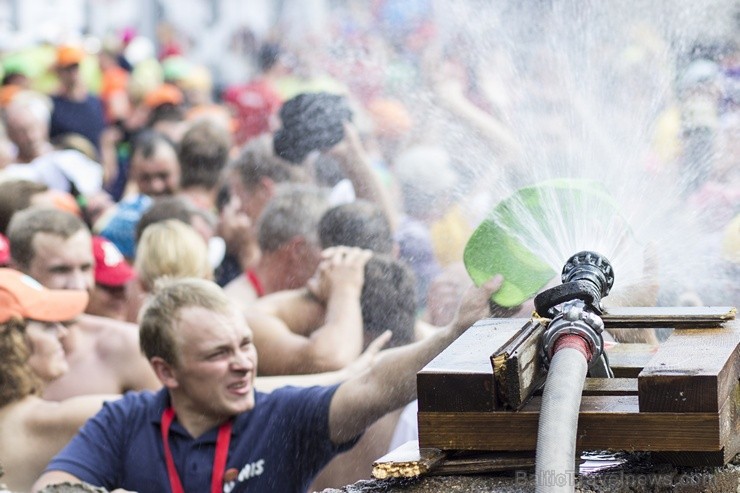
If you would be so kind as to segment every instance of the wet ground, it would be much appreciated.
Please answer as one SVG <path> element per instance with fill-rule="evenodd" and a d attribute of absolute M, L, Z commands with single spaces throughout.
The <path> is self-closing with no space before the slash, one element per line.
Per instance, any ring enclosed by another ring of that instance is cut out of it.
<path fill-rule="evenodd" d="M 583 493 L 646 493 L 660 492 L 693 493 L 697 492 L 716 493 L 740 493 L 740 455 L 733 462 L 722 468 L 682 468 L 661 464 L 655 465 L 649 462 L 649 457 L 635 456 L 619 467 L 595 473 L 560 478 L 550 477 L 542 480 L 555 482 L 559 485 L 563 481 L 570 482 L 575 481 L 575 491 Z M 399 479 L 363 481 L 338 489 L 327 489 L 321 493 L 393 493 L 397 492 L 418 493 L 506 493 L 531 492 L 535 490 L 535 480 L 533 471 L 520 471 L 516 473 L 490 474 L 459 476 L 431 476 L 414 479 Z"/>

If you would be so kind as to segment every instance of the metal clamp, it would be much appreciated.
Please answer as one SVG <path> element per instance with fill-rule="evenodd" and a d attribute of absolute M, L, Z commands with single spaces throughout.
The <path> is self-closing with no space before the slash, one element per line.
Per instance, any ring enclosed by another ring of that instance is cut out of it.
<path fill-rule="evenodd" d="M 542 341 L 545 360 L 548 364 L 553 355 L 555 342 L 562 336 L 566 334 L 576 334 L 583 338 L 587 343 L 592 354 L 592 358 L 589 362 L 589 367 L 596 364 L 603 354 L 603 339 L 602 334 L 604 327 L 602 319 L 596 314 L 586 309 L 586 304 L 580 300 L 571 300 L 563 304 L 561 312 L 554 318 L 543 334 Z"/>

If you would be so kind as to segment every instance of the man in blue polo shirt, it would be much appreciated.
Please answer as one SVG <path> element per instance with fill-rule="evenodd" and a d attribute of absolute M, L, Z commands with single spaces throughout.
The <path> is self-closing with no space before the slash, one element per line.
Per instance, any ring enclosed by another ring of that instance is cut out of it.
<path fill-rule="evenodd" d="M 369 371 L 334 387 L 283 388 L 268 394 L 253 391 L 258 357 L 245 319 L 215 283 L 187 278 L 161 285 L 142 313 L 140 329 L 142 347 L 165 388 L 157 393 L 128 393 L 122 400 L 106 405 L 52 461 L 34 487 L 36 492 L 48 484 L 83 481 L 110 489 L 120 488 L 141 492 L 304 492 L 312 478 L 334 455 L 352 446 L 368 425 L 390 411 L 403 405 L 415 397 L 415 373 L 478 319 L 488 316 L 488 299 L 501 283 L 497 278 L 481 288 L 469 290 L 453 324 L 418 343 L 386 351 L 378 357 Z M 360 250 L 348 254 L 363 255 Z"/>

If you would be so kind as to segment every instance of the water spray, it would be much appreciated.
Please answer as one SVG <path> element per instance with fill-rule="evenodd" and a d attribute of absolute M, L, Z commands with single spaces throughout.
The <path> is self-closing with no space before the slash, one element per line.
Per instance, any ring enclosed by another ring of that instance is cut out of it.
<path fill-rule="evenodd" d="M 613 270 L 608 260 L 598 253 L 583 251 L 574 255 L 566 262 L 561 275 L 562 284 L 544 291 L 535 298 L 535 307 L 538 313 L 553 317 L 542 337 L 542 349 L 545 362 L 549 369 L 543 394 L 538 431 L 536 461 L 536 492 L 574 491 L 574 481 L 550 481 L 551 478 L 572 478 L 575 470 L 576 435 L 583 384 L 588 371 L 592 376 L 607 377 L 613 376 L 603 349 L 603 336 L 604 324 L 600 316 L 603 312 L 601 301 L 610 291 L 614 282 Z"/>

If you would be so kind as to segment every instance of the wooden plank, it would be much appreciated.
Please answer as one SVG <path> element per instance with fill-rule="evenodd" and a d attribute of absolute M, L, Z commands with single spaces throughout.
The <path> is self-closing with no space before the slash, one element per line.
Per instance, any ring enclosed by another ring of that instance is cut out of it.
<path fill-rule="evenodd" d="M 519 409 L 543 383 L 546 377 L 541 350 L 541 336 L 545 329 L 543 324 L 532 322 L 528 322 L 512 341 L 493 353 L 490 358 L 496 386 L 497 398 L 504 407 L 510 409 Z"/>
<path fill-rule="evenodd" d="M 721 328 L 709 329 L 676 329 L 667 340 L 660 345 L 658 351 L 638 376 L 638 386 L 640 410 L 650 412 L 718 412 L 736 385 L 740 376 L 740 321 L 731 321 Z"/>
<path fill-rule="evenodd" d="M 607 329 L 624 327 L 629 328 L 682 328 L 687 326 L 696 327 L 717 327 L 730 320 L 736 319 L 736 308 L 732 307 L 612 307 L 601 317 Z"/>
<path fill-rule="evenodd" d="M 578 428 L 577 447 L 582 450 L 676 451 L 693 450 L 708 452 L 721 451 L 724 445 L 720 435 L 720 415 L 716 413 L 658 413 L 640 412 L 637 396 L 583 396 Z M 536 450 L 540 397 L 534 397 L 519 411 L 455 413 L 423 412 L 418 413 L 420 446 L 451 450 L 530 451 Z"/>
<path fill-rule="evenodd" d="M 492 366 L 490 362 L 490 355 L 514 337 L 526 323 L 527 319 L 485 319 L 478 322 L 465 332 L 447 348 L 417 373 L 417 393 L 420 411 L 438 411 L 442 412 L 465 411 L 491 411 L 499 407 L 496 400 Z"/>
<path fill-rule="evenodd" d="M 620 378 L 587 378 L 584 383 L 583 396 L 601 396 L 605 395 L 620 396 L 633 396 L 637 395 L 638 386 L 636 379 Z"/>
<path fill-rule="evenodd" d="M 658 345 L 638 343 L 622 343 L 606 347 L 606 352 L 615 377 L 620 378 L 636 378 L 645 366 L 652 358 L 658 349 Z"/>
<path fill-rule="evenodd" d="M 725 463 L 729 462 L 738 454 L 740 454 L 740 383 L 736 383 L 720 413 L 720 431 L 723 437 L 727 437 L 723 449 Z"/>
<path fill-rule="evenodd" d="M 418 441 L 409 441 L 375 461 L 373 464 L 372 475 L 377 479 L 384 479 L 392 477 L 417 477 L 428 472 L 437 464 L 444 459 L 446 454 L 442 450 L 431 448 L 419 448 Z"/>
<path fill-rule="evenodd" d="M 533 453 L 529 452 L 457 452 L 455 453 L 449 453 L 445 459 L 441 461 L 430 471 L 430 475 L 449 475 L 472 474 L 488 473 L 506 471 L 531 469 L 535 467 L 535 457 Z"/>
<path fill-rule="evenodd" d="M 689 451 L 673 452 L 660 452 L 652 454 L 652 459 L 657 462 L 667 462 L 675 465 L 695 467 L 719 467 L 731 461 L 740 451 L 740 384 L 738 384 L 723 406 L 723 410 L 720 414 L 720 433 L 723 438 L 723 447 L 720 451 L 708 452 Z M 729 410 L 724 410 L 726 405 Z"/>
<path fill-rule="evenodd" d="M 416 477 L 427 474 L 432 475 L 445 475 L 474 474 L 526 469 L 533 468 L 535 464 L 535 455 L 529 452 L 476 452 L 462 451 L 446 452 L 433 448 L 419 448 L 419 441 L 409 441 L 373 462 L 372 476 L 378 479 L 384 479 L 392 477 Z"/>
<path fill-rule="evenodd" d="M 638 390 L 637 378 L 586 378 L 583 389 L 582 396 L 637 396 Z M 541 387 L 533 394 L 538 396 L 542 395 L 543 390 Z"/>

